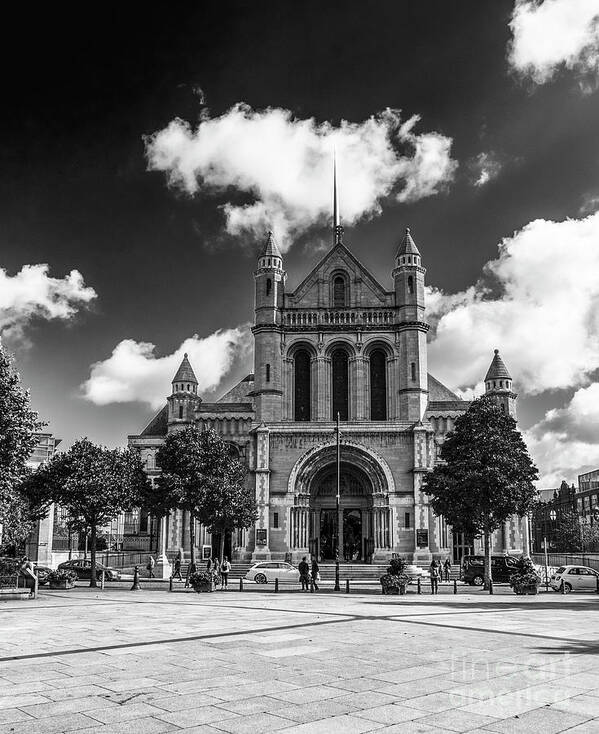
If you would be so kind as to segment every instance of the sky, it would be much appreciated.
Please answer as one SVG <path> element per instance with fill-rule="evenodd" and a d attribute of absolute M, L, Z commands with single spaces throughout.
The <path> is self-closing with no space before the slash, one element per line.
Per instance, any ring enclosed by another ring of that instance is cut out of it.
<path fill-rule="evenodd" d="M 405 227 L 409 225 L 427 269 L 430 373 L 467 398 L 480 393 L 493 348 L 499 348 L 518 392 L 519 423 L 547 488 L 599 465 L 599 0 L 465 0 L 285 2 L 232 2 L 175 4 L 152 10 L 146 5 L 105 3 L 83 13 L 61 6 L 6 10 L 3 24 L 10 30 L 1 46 L 3 105 L 0 140 L 0 331 L 3 345 L 12 352 L 34 406 L 66 447 L 80 435 L 108 445 L 124 445 L 128 434 L 140 432 L 163 402 L 184 351 L 190 354 L 204 399 L 216 398 L 252 369 L 251 323 L 255 258 L 269 228 L 282 247 L 291 290 L 324 254 L 330 243 L 332 156 L 336 150 L 341 211 L 347 246 L 390 289 L 394 254 Z"/>

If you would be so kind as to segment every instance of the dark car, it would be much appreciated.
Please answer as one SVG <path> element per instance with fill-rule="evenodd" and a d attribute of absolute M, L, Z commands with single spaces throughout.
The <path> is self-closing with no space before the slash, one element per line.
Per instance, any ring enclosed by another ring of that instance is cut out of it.
<path fill-rule="evenodd" d="M 77 559 L 60 563 L 57 569 L 66 570 L 71 570 L 76 572 L 78 580 L 89 580 L 91 577 L 91 561 L 88 559 Z M 107 567 L 97 561 L 96 568 L 97 579 L 101 579 L 102 571 L 105 573 L 105 580 L 110 581 L 116 581 L 120 580 L 120 575 L 117 570 Z"/>
<path fill-rule="evenodd" d="M 464 558 L 462 566 L 462 580 L 465 582 L 475 586 L 482 586 L 484 582 L 484 556 L 480 555 L 471 555 Z M 517 569 L 517 559 L 511 556 L 501 555 L 491 555 L 491 574 L 493 582 L 509 582 L 511 575 L 515 573 Z"/>

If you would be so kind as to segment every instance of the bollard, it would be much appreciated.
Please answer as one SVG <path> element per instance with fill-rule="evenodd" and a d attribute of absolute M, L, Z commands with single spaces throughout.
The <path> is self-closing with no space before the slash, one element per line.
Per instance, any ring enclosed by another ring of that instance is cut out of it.
<path fill-rule="evenodd" d="M 458 593 L 457 586 L 457 581 L 458 580 L 454 579 L 454 585 L 453 583 L 454 589 L 454 594 L 456 594 Z"/>
<path fill-rule="evenodd" d="M 350 593 L 350 583 L 349 579 L 346 579 L 346 590 L 345 588 L 346 594 L 348 594 Z"/>
<path fill-rule="evenodd" d="M 35 576 L 34 585 L 31 594 L 32 598 L 35 599 L 38 597 L 39 581 L 38 577 L 38 573 L 36 571 Z"/>
<path fill-rule="evenodd" d="M 406 593 L 406 585 L 404 584 L 400 584 L 399 589 L 399 595 L 405 595 Z"/>
<path fill-rule="evenodd" d="M 417 594 L 421 595 L 421 581 L 420 577 L 418 577 L 417 582 Z"/>
<path fill-rule="evenodd" d="M 242 592 L 243 590 L 243 578 L 240 578 L 239 581 L 239 591 Z"/>
<path fill-rule="evenodd" d="M 596 593 L 599 593 L 599 574 L 596 578 Z"/>
<path fill-rule="evenodd" d="M 172 575 L 169 579 L 169 592 L 172 592 L 173 590 L 173 577 Z"/>
<path fill-rule="evenodd" d="M 561 585 L 561 592 L 562 594 L 566 594 L 565 584 L 563 579 L 562 578 Z"/>
<path fill-rule="evenodd" d="M 275 582 L 274 591 L 276 593 L 278 593 L 279 589 L 279 579 L 277 578 L 275 578 Z M 312 590 L 313 592 L 313 587 Z"/>
<path fill-rule="evenodd" d="M 102 570 L 101 575 L 101 590 L 103 591 L 105 587 L 105 572 L 106 571 Z"/>
<path fill-rule="evenodd" d="M 493 580 L 491 579 L 489 579 L 489 594 L 493 595 L 494 591 L 493 590 Z"/>
<path fill-rule="evenodd" d="M 139 581 L 139 567 L 136 565 L 134 569 L 134 577 L 133 584 L 130 590 L 132 591 L 136 591 L 141 589 Z"/>
<path fill-rule="evenodd" d="M 310 593 L 314 593 L 315 592 L 314 581 L 313 577 L 310 574 Z"/>

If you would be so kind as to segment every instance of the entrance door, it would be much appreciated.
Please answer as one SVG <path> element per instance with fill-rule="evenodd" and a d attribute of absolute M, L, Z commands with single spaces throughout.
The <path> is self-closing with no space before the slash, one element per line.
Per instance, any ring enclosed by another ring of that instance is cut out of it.
<path fill-rule="evenodd" d="M 472 555 L 474 552 L 474 541 L 472 537 L 467 534 L 453 532 L 453 562 L 461 565 L 464 556 Z"/>
<path fill-rule="evenodd" d="M 320 555 L 323 560 L 334 560 L 337 540 L 337 513 L 336 509 L 322 509 L 320 513 Z"/>
<path fill-rule="evenodd" d="M 343 532 L 344 560 L 349 561 L 362 561 L 362 513 L 360 509 L 355 509 L 347 508 L 343 510 Z"/>

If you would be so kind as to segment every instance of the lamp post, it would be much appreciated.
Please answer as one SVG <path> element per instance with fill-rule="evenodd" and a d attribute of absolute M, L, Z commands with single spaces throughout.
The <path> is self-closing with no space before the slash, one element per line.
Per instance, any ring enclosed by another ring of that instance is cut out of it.
<path fill-rule="evenodd" d="M 340 505 L 340 415 L 338 411 L 337 415 L 336 432 L 336 521 L 336 543 L 335 566 L 335 580 L 334 591 L 340 591 L 339 564 L 340 527 L 339 515 Z"/>
<path fill-rule="evenodd" d="M 548 544 L 546 534 L 543 540 L 545 560 L 545 575 L 546 587 L 548 582 L 548 552 L 547 548 Z M 554 522 L 557 516 L 555 510 L 551 508 L 549 515 L 551 521 Z"/>

